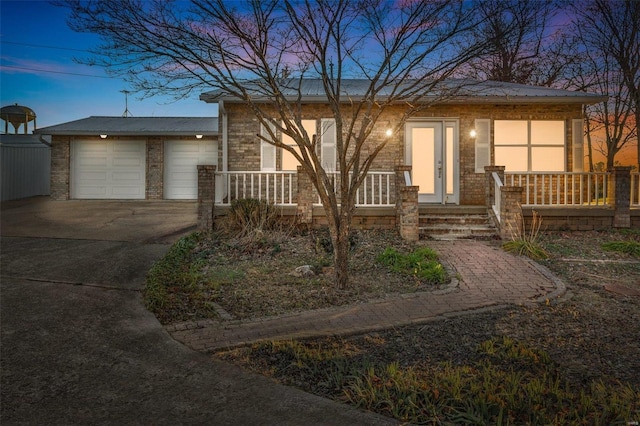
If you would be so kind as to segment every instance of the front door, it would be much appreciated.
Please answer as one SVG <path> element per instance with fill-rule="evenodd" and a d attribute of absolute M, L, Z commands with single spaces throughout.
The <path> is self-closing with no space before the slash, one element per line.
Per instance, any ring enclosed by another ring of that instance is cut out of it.
<path fill-rule="evenodd" d="M 406 147 L 405 160 L 407 164 L 412 166 L 412 185 L 419 186 L 419 203 L 457 204 L 459 200 L 458 187 L 458 121 L 434 120 L 429 121 L 412 122 L 406 123 Z"/>

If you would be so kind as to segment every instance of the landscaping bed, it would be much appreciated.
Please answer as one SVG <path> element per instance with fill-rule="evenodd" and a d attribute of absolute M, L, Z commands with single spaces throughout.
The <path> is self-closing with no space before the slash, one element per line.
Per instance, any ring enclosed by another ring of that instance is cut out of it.
<path fill-rule="evenodd" d="M 496 309 L 423 324 L 350 337 L 266 343 L 219 353 L 215 356 L 295 387 L 416 424 L 465 423 L 566 424 L 621 423 L 640 421 L 640 296 L 632 295 L 640 289 L 640 257 L 634 250 L 640 241 L 640 233 L 626 231 L 542 232 L 538 242 L 550 257 L 540 261 L 567 284 L 567 296 L 547 304 Z M 171 292 L 164 298 L 174 300 L 155 313 L 166 323 L 204 317 L 220 319 L 220 309 L 231 318 L 252 318 L 383 298 L 405 292 L 430 291 L 443 284 L 418 279 L 414 274 L 395 272 L 381 261 L 382 252 L 393 258 L 390 248 L 409 255 L 430 242 L 406 243 L 389 231 L 356 232 L 352 240 L 352 288 L 344 293 L 332 290 L 331 257 L 326 231 L 301 233 L 271 233 L 249 238 L 225 239 L 218 235 L 193 237 L 176 254 L 187 280 L 175 289 L 195 289 L 192 296 Z M 309 265 L 313 275 L 303 277 L 291 275 L 300 265 Z"/>
<path fill-rule="evenodd" d="M 301 342 L 275 342 L 218 353 L 218 357 L 310 392 L 354 404 L 401 420 L 419 424 L 456 423 L 495 423 L 500 419 L 514 423 L 548 424 L 636 422 L 640 420 L 640 298 L 606 290 L 608 285 L 615 284 L 640 291 L 640 259 L 633 255 L 603 249 L 602 244 L 614 241 L 640 241 L 637 233 L 608 232 L 548 232 L 541 235 L 541 244 L 550 255 L 550 260 L 540 261 L 566 282 L 568 293 L 564 299 L 553 303 L 522 307 L 514 307 L 461 316 L 457 318 L 345 338 L 330 338 Z M 487 346 L 500 346 L 492 355 L 487 353 Z M 510 345 L 519 350 L 504 349 Z M 511 389 L 504 383 L 515 383 Z"/>
<path fill-rule="evenodd" d="M 241 236 L 220 232 L 209 234 L 194 234 L 177 242 L 165 258 L 156 264 L 149 274 L 145 291 L 145 300 L 148 308 L 165 324 L 190 320 L 209 319 L 229 320 L 258 318 L 310 310 L 368 302 L 402 294 L 436 290 L 449 283 L 450 278 L 443 266 L 438 263 L 436 254 L 427 248 L 404 241 L 393 231 L 365 231 L 353 233 L 351 238 L 350 285 L 347 290 L 337 290 L 334 285 L 333 255 L 328 230 L 301 231 L 293 228 Z"/>

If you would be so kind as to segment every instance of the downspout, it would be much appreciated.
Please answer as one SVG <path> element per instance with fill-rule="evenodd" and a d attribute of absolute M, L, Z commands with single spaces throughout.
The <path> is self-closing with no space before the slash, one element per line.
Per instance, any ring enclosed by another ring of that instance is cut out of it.
<path fill-rule="evenodd" d="M 221 163 L 222 172 L 228 172 L 228 118 L 223 100 L 219 100 L 218 105 L 218 109 L 219 123 L 221 123 L 222 143 L 222 165 Z M 215 202 L 218 203 L 227 197 L 227 189 L 224 181 L 226 181 L 226 174 L 223 179 L 216 180 L 216 198 Z"/>
<path fill-rule="evenodd" d="M 46 136 L 42 134 L 38 134 L 40 142 L 49 147 L 53 146 L 52 145 L 52 143 L 48 141 L 43 137 Z"/>
<path fill-rule="evenodd" d="M 228 171 L 228 140 L 227 115 L 226 111 L 224 107 L 224 101 L 220 100 L 218 103 L 219 117 L 221 118 L 222 126 L 222 171 L 224 172 Z"/>

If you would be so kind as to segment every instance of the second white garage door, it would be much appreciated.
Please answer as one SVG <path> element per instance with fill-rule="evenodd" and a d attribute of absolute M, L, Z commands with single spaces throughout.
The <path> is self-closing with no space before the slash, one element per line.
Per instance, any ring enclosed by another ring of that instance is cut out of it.
<path fill-rule="evenodd" d="M 218 151 L 217 142 L 211 141 L 176 141 L 165 141 L 164 199 L 197 199 L 197 165 L 218 165 Z"/>
<path fill-rule="evenodd" d="M 86 140 L 84 141 L 73 141 L 71 149 L 71 197 L 77 199 L 145 199 L 145 173 L 146 145 L 144 141 L 130 140 Z"/>

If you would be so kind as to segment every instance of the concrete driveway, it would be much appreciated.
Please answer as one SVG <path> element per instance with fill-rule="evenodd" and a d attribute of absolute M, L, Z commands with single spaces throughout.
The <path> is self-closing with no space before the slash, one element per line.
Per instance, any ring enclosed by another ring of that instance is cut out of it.
<path fill-rule="evenodd" d="M 51 201 L 45 197 L 3 204 L 0 214 L 1 309 L 0 384 L 1 405 L 0 421 L 3 425 L 22 424 L 147 424 L 286 425 L 290 424 L 363 425 L 396 424 L 388 419 L 350 408 L 273 382 L 191 350 L 173 340 L 142 304 L 140 293 L 146 271 L 179 236 L 191 231 L 196 220 L 196 203 L 180 202 L 155 202 Z"/>

